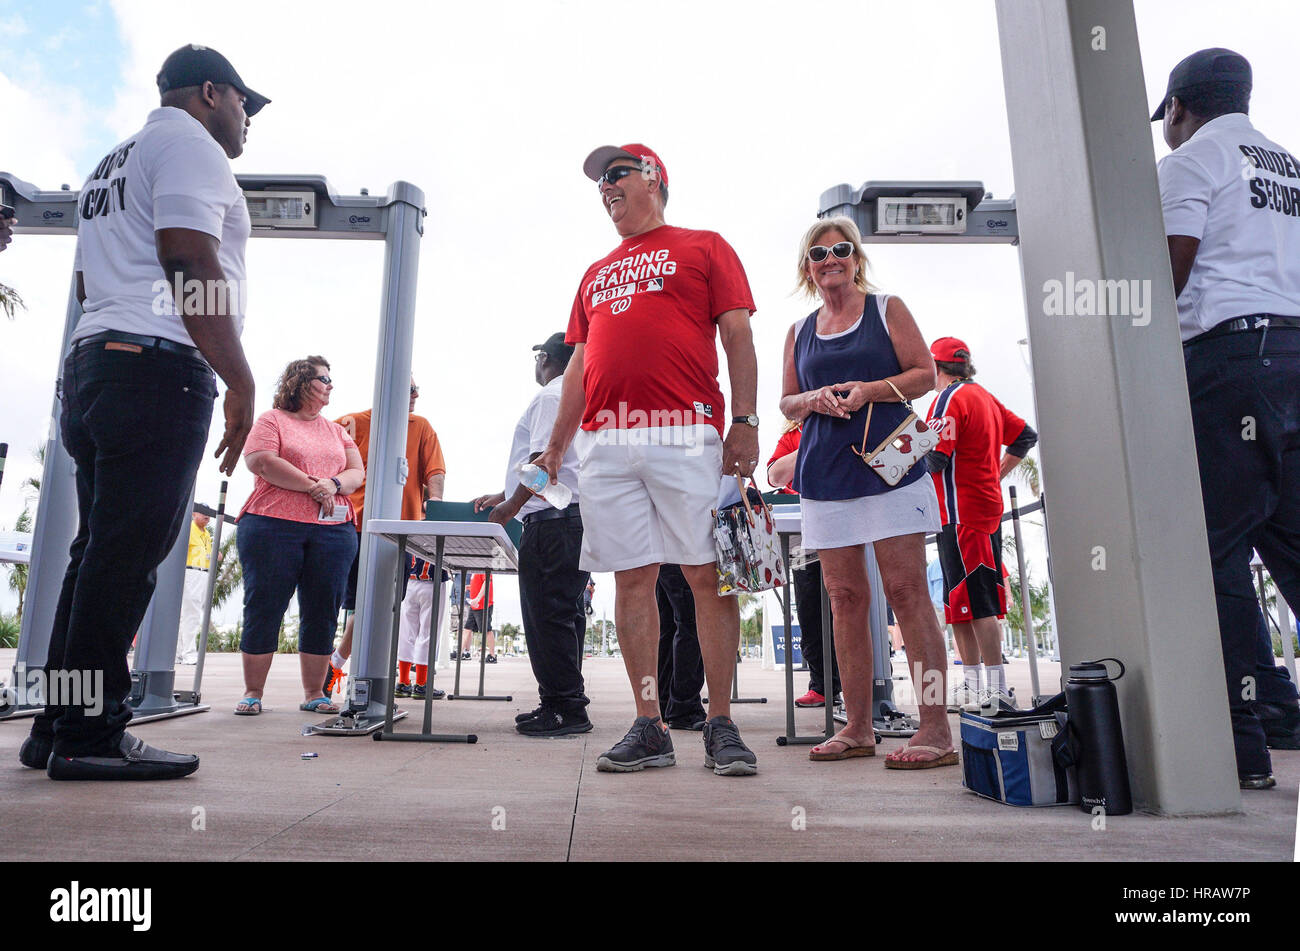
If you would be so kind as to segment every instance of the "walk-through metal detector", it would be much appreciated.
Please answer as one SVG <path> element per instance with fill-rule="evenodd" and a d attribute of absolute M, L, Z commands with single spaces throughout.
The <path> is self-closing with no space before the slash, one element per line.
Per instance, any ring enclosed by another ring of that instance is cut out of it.
<path fill-rule="evenodd" d="M 1019 237 L 1014 199 L 994 199 L 980 181 L 868 181 L 858 188 L 842 183 L 823 192 L 818 203 L 818 218 L 844 215 L 855 222 L 865 243 L 916 244 L 1016 244 Z M 873 648 L 873 672 L 872 713 L 874 730 L 886 736 L 910 736 L 916 732 L 917 723 L 900 712 L 894 704 L 890 638 L 887 623 L 887 608 L 881 577 L 871 546 L 867 546 L 867 569 L 871 592 L 868 618 Z"/>
<path fill-rule="evenodd" d="M 823 193 L 820 210 L 856 218 L 867 241 L 905 243 L 1009 241 L 1019 247 L 1044 485 L 1051 485 L 1054 503 L 1049 543 L 1063 665 L 1120 656 L 1129 672 L 1117 685 L 1134 801 L 1143 810 L 1171 815 L 1205 815 L 1241 810 L 1185 375 L 1133 4 L 1122 0 L 995 0 L 1017 198 L 1003 207 L 981 196 L 974 183 L 870 183 L 858 190 L 843 185 Z M 1143 280 L 1150 293 L 1146 314 L 1103 309 L 1097 316 L 1061 316 L 1047 304 L 1050 289 L 1072 279 L 1107 294 L 1121 282 Z M 1186 478 L 1169 479 L 1169 460 L 1186 466 Z"/>
<path fill-rule="evenodd" d="M 419 244 L 425 213 L 423 191 L 407 182 L 394 182 L 385 196 L 338 196 L 324 177 L 315 175 L 236 175 L 250 212 L 253 238 L 324 238 L 386 241 L 367 476 L 366 515 L 383 518 L 400 518 L 401 492 L 406 479 L 405 452 Z M 43 703 L 34 671 L 44 666 L 69 548 L 78 524 L 74 465 L 58 437 L 59 400 L 56 392 L 47 439 L 41 494 L 37 511 L 27 597 L 13 676 L 0 704 L 0 718 L 33 714 Z M 188 537 L 184 531 L 158 570 L 158 583 L 137 640 L 130 701 L 135 710 L 134 722 L 201 711 L 199 684 L 177 696 L 174 666 Z M 368 713 L 382 725 L 384 705 L 363 700 L 385 695 L 387 619 L 395 608 L 391 586 L 371 583 L 372 577 L 391 577 L 397 566 L 395 550 L 363 535 L 360 556 L 353 688 L 362 702 L 349 701 L 358 717 Z M 79 193 L 68 188 L 48 192 L 7 173 L 0 173 L 5 203 L 16 206 L 19 234 L 75 235 Z M 82 311 L 75 295 L 75 276 L 69 294 L 58 373 Z"/>

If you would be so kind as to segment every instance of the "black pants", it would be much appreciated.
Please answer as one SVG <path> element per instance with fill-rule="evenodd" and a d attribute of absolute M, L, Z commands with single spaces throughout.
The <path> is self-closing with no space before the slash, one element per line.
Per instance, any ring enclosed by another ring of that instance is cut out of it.
<path fill-rule="evenodd" d="M 701 696 L 705 676 L 698 638 L 693 593 L 679 566 L 666 564 L 660 567 L 656 588 L 659 616 L 660 634 L 658 656 L 658 690 L 661 715 L 665 721 L 693 724 L 706 718 Z"/>
<path fill-rule="evenodd" d="M 102 702 L 77 705 L 48 704 L 33 722 L 32 735 L 52 738 L 58 755 L 116 755 L 132 711 L 127 703 L 131 685 L 126 656 L 155 588 L 157 570 L 188 520 L 191 495 L 208 434 L 216 391 L 214 372 L 201 360 L 149 348 L 136 352 L 120 349 L 106 350 L 103 343 L 75 346 L 63 364 L 61 429 L 62 441 L 75 463 L 79 522 L 54 619 L 46 670 L 75 672 L 93 682 L 102 676 Z"/>
<path fill-rule="evenodd" d="M 576 502 L 569 517 L 525 521 L 519 551 L 519 584 L 525 639 L 541 702 L 570 713 L 582 713 L 588 704 L 581 670 L 586 622 L 582 596 L 591 575 L 578 567 L 584 529 Z"/>
<path fill-rule="evenodd" d="M 1240 773 L 1268 773 L 1271 764 L 1262 727 L 1255 710 L 1255 700 L 1286 696 L 1287 670 L 1262 657 L 1261 614 L 1249 565 L 1252 549 L 1258 552 L 1280 591 L 1290 604 L 1300 604 L 1300 329 L 1275 328 L 1268 331 L 1261 354 L 1261 330 L 1243 332 L 1187 344 L 1184 351 L 1237 764 Z"/>
<path fill-rule="evenodd" d="M 793 572 L 793 584 L 796 602 L 796 610 L 801 632 L 801 654 L 810 671 L 809 689 L 828 697 L 825 689 L 821 603 L 822 569 L 819 561 L 815 561 Z M 828 696 L 832 699 L 842 692 L 837 661 L 832 650 L 831 664 L 833 693 Z"/>

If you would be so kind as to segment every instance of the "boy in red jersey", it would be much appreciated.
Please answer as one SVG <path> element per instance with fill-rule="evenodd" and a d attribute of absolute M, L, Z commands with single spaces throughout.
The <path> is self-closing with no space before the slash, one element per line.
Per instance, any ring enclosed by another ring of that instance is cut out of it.
<path fill-rule="evenodd" d="M 956 337 L 943 337 L 931 344 L 939 389 L 926 420 L 942 439 L 926 460 L 933 475 L 943 527 L 937 541 L 944 579 L 946 620 L 952 625 L 956 645 L 964 666 L 967 707 L 976 710 L 983 704 L 1014 709 L 1015 703 L 1007 687 L 1001 653 L 1001 633 L 998 621 L 1006 613 L 1006 590 L 1003 580 L 1000 524 L 1003 511 L 1001 481 L 1037 442 L 1038 433 L 971 378 L 976 374 L 968 347 Z M 988 682 L 980 690 L 981 657 Z"/>

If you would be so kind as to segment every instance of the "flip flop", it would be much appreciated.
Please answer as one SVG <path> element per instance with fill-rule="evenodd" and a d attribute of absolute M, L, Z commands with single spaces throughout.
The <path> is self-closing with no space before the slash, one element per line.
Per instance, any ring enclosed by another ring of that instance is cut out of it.
<path fill-rule="evenodd" d="M 339 709 L 328 697 L 322 696 L 300 704 L 299 710 L 317 713 L 338 713 Z"/>
<path fill-rule="evenodd" d="M 876 755 L 876 745 L 854 745 L 837 736 L 825 741 L 820 747 L 821 753 L 816 746 L 809 753 L 809 759 L 813 761 L 836 761 L 850 758 L 871 757 Z M 838 743 L 845 747 L 840 752 L 827 752 L 825 747 L 832 743 Z"/>
<path fill-rule="evenodd" d="M 936 747 L 923 745 L 905 746 L 897 752 L 922 751 L 934 754 L 934 758 L 922 760 L 905 760 L 885 758 L 885 767 L 891 769 L 916 770 L 958 765 L 959 761 L 958 755 L 953 748 L 944 749 Z"/>
<path fill-rule="evenodd" d="M 261 698 L 255 698 L 245 697 L 237 705 L 233 714 L 243 716 L 255 716 L 261 714 L 262 710 Z M 241 706 L 246 708 L 242 710 L 238 708 Z"/>

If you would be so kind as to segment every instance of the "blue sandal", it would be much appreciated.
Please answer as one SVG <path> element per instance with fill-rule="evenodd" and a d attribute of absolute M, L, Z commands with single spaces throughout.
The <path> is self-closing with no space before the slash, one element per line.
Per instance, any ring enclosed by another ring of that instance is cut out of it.
<path fill-rule="evenodd" d="M 333 704 L 327 696 L 322 696 L 300 704 L 299 710 L 317 713 L 339 713 L 339 708 Z"/>
<path fill-rule="evenodd" d="M 234 711 L 235 715 L 246 716 L 252 716 L 259 715 L 262 711 L 262 704 L 260 698 L 255 698 L 247 697 L 241 700 Z M 242 710 L 238 708 L 242 707 L 241 706 L 246 708 Z"/>

